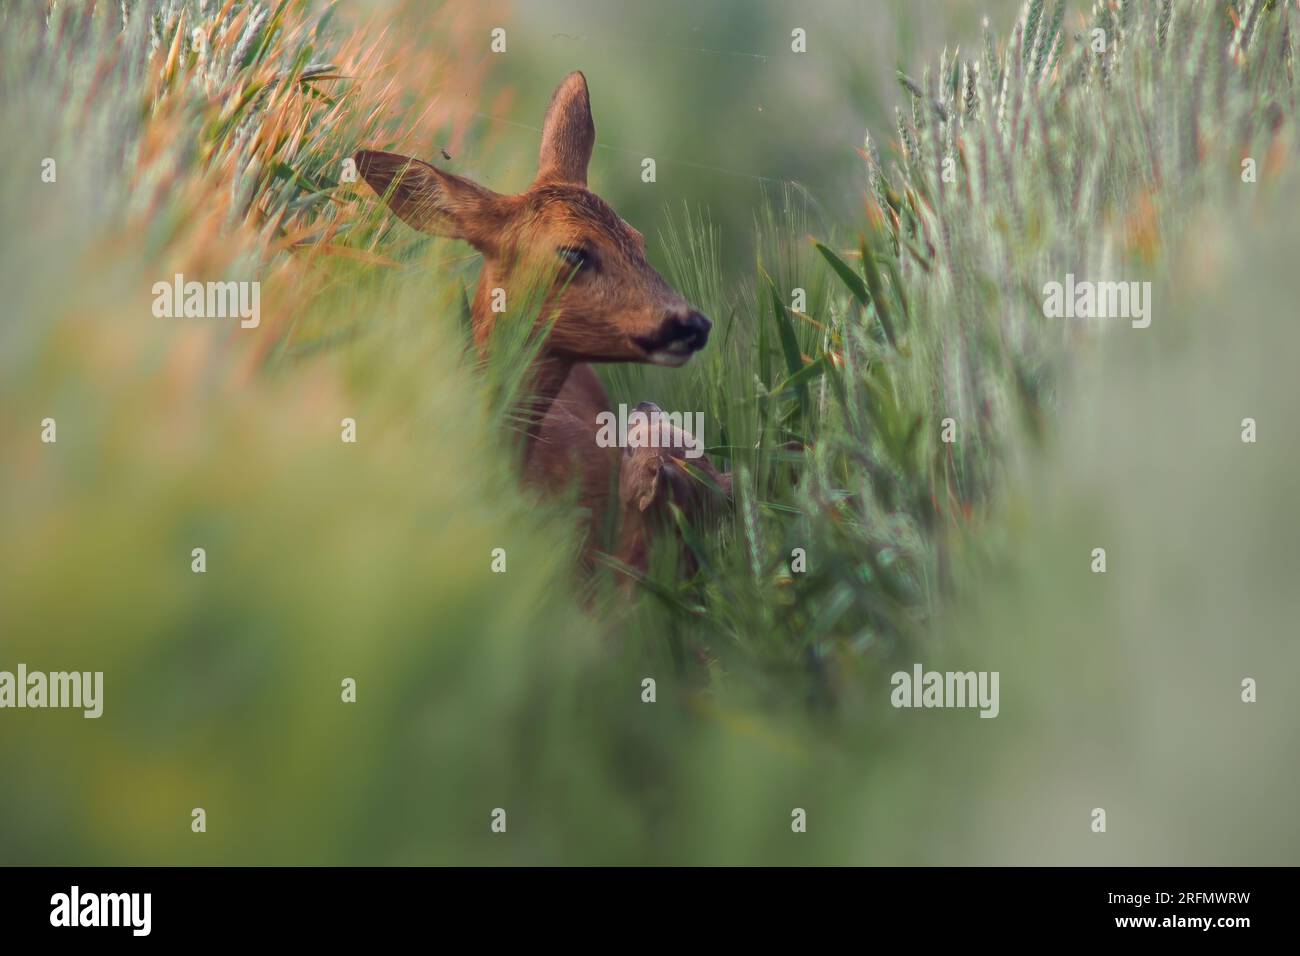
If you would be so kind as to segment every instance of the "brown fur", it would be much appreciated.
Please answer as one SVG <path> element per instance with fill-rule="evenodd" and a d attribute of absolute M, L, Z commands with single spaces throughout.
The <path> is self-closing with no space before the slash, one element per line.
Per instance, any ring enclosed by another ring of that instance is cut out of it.
<path fill-rule="evenodd" d="M 686 451 L 693 443 L 693 437 L 682 429 L 671 428 L 672 439 L 667 445 L 651 446 L 646 438 L 649 420 L 662 413 L 653 403 L 643 403 L 636 408 L 648 417 L 628 431 L 642 435 L 624 450 L 619 485 L 621 528 L 617 555 L 620 561 L 642 572 L 647 569 L 649 552 L 654 538 L 663 533 L 674 533 L 674 522 L 668 505 L 676 505 L 691 524 L 702 524 L 730 499 L 732 488 L 731 473 L 720 473 L 705 457 L 687 458 Z M 689 553 L 685 558 L 686 570 L 692 574 L 696 568 Z"/>
<path fill-rule="evenodd" d="M 596 140 L 585 77 L 575 71 L 558 86 L 545 118 L 537 180 L 521 195 L 503 195 L 421 161 L 396 154 L 364 150 L 355 157 L 362 177 L 406 223 L 422 231 L 466 240 L 483 255 L 484 262 L 472 309 L 473 334 L 480 348 L 485 348 L 498 315 L 491 311 L 492 289 L 506 289 L 506 302 L 523 301 L 528 282 L 553 275 L 553 282 L 541 315 L 554 321 L 548 338 L 533 368 L 525 466 L 527 481 L 555 494 L 577 482 L 580 504 L 592 515 L 588 549 L 616 488 L 620 462 L 619 449 L 598 447 L 596 415 L 609 407 L 608 395 L 587 362 L 645 362 L 660 359 L 659 342 L 695 312 L 646 261 L 644 238 L 586 187 L 586 170 Z M 577 271 L 556 254 L 560 248 L 581 249 L 588 255 L 587 265 Z"/>

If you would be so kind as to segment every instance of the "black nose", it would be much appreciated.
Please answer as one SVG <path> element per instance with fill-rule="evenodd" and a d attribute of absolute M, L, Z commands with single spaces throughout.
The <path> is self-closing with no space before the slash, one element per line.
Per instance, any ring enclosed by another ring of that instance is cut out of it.
<path fill-rule="evenodd" d="M 682 354 L 698 351 L 706 344 L 712 324 L 707 318 L 698 312 L 692 310 L 683 314 L 675 314 L 667 316 L 653 334 L 638 337 L 633 340 L 648 353 L 666 350 Z"/>
<path fill-rule="evenodd" d="M 698 338 L 699 347 L 703 347 L 707 342 L 708 337 L 712 327 L 711 321 L 701 313 L 692 311 L 688 317 L 687 322 L 690 327 L 694 330 Z"/>
<path fill-rule="evenodd" d="M 678 342 L 693 351 L 703 348 L 707 342 L 712 323 L 698 311 L 691 311 L 684 317 L 674 316 L 665 321 L 664 336 L 666 340 Z"/>

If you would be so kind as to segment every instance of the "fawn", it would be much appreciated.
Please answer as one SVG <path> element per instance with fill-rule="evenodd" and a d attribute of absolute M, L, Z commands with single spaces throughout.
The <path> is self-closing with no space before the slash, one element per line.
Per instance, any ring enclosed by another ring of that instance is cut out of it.
<path fill-rule="evenodd" d="M 624 564 L 643 572 L 647 569 L 650 546 L 654 537 L 673 526 L 668 503 L 676 505 L 689 523 L 700 524 L 730 498 L 732 490 L 732 474 L 718 472 L 703 456 L 690 460 L 686 453 L 695 441 L 694 437 L 680 428 L 658 424 L 663 411 L 655 403 L 643 402 L 635 408 L 642 416 L 629 433 L 629 444 L 624 450 L 619 479 L 619 495 L 622 518 L 617 556 Z M 685 557 L 686 571 L 691 574 L 695 570 L 693 557 L 688 553 Z M 653 445 L 650 435 L 658 430 L 658 443 Z"/>
<path fill-rule="evenodd" d="M 598 446 L 596 416 L 609 408 L 609 396 L 588 362 L 636 362 L 678 367 L 706 344 L 712 324 L 669 285 L 646 261 L 643 236 L 620 218 L 610 206 L 586 188 L 587 169 L 596 139 L 587 84 L 582 72 L 571 72 L 556 89 L 544 120 L 537 178 L 524 193 L 505 195 L 416 159 L 387 152 L 361 150 L 354 157 L 359 174 L 400 219 L 420 231 L 468 241 L 484 258 L 472 309 L 473 335 L 480 350 L 486 347 L 498 315 L 490 307 L 494 289 L 504 289 L 509 303 L 513 292 L 537 274 L 555 274 L 538 319 L 551 322 L 549 334 L 533 364 L 524 457 L 525 480 L 549 493 L 558 493 L 578 482 L 579 503 L 591 517 L 583 563 L 589 563 L 591 549 L 616 491 L 621 457 L 618 449 Z"/>

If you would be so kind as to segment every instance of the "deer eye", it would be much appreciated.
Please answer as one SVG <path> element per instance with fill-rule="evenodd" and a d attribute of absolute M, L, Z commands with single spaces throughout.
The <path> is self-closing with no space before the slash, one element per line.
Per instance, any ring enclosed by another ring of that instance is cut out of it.
<path fill-rule="evenodd" d="M 557 248 L 557 254 L 569 265 L 578 270 L 582 270 L 594 265 L 594 257 L 583 248 L 562 246 Z"/>

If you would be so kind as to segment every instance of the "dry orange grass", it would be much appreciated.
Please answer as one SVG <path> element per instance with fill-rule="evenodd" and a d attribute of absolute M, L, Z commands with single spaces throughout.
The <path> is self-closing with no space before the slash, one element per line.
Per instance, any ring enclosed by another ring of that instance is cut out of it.
<path fill-rule="evenodd" d="M 114 44 L 103 49 L 77 114 L 142 110 L 135 164 L 129 171 L 130 217 L 102 239 L 102 256 L 137 251 L 149 231 L 164 221 L 171 228 L 150 267 L 163 277 L 178 273 L 206 276 L 255 273 L 262 282 L 264 328 L 258 336 L 247 336 L 248 370 L 259 366 L 328 281 L 327 258 L 339 256 L 387 266 L 394 261 L 376 249 L 377 233 L 363 243 L 348 238 L 369 206 L 357 184 L 340 181 L 344 160 L 361 144 L 434 156 L 440 148 L 460 149 L 472 114 L 462 101 L 477 94 L 488 65 L 478 25 L 494 8 L 411 0 L 361 15 L 308 0 L 291 0 L 277 9 L 229 0 L 203 14 L 182 6 L 172 19 L 152 24 L 145 85 L 129 91 L 109 81 L 124 74 L 141 45 L 129 43 L 132 13 Z M 78 17 L 113 21 L 121 15 L 101 4 L 94 13 L 60 12 L 71 32 Z M 121 29 L 120 21 L 98 26 Z"/>

